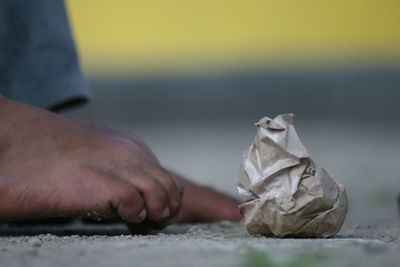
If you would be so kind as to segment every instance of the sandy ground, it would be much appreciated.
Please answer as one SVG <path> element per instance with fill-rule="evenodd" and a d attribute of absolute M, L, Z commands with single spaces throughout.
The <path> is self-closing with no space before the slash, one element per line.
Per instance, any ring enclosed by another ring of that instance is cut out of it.
<path fill-rule="evenodd" d="M 85 225 L 79 222 L 62 226 L 19 227 L 4 225 L 0 227 L 0 266 L 194 266 L 400 266 L 400 223 L 396 198 L 400 191 L 398 170 L 400 145 L 398 138 L 399 126 L 390 121 L 307 121 L 299 118 L 295 125 L 304 143 L 315 161 L 325 167 L 330 174 L 345 185 L 349 197 L 350 207 L 344 228 L 334 239 L 282 239 L 248 236 L 241 224 L 226 222 L 192 225 L 174 225 L 161 232 L 146 236 L 130 236 L 124 225 Z M 235 188 L 242 150 L 250 144 L 256 130 L 250 121 L 241 121 L 218 123 L 191 122 L 181 123 L 144 123 L 135 126 L 104 121 L 107 125 L 141 135 L 161 159 L 162 163 L 200 183 L 213 186 L 224 192 L 236 194 Z"/>
<path fill-rule="evenodd" d="M 35 230 L 28 228 L 34 236 L 4 236 L 0 238 L 0 260 L 1 266 L 166 266 L 326 266 L 398 266 L 400 247 L 400 225 L 374 225 L 362 226 L 358 225 L 346 226 L 334 239 L 282 239 L 248 236 L 241 224 L 222 221 L 217 223 L 189 225 L 175 225 L 162 232 L 144 236 L 140 235 L 134 236 L 129 234 L 123 225 L 103 226 L 76 224 L 55 229 L 50 229 L 51 234 L 36 234 L 41 231 L 40 227 Z M 14 232 L 9 227 L 7 231 Z"/>

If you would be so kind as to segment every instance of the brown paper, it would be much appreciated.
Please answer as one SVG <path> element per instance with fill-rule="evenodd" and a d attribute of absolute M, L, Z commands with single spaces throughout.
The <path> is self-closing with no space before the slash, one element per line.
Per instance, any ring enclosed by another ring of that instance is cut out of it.
<path fill-rule="evenodd" d="M 344 187 L 328 175 L 326 171 L 312 161 L 306 149 L 301 142 L 293 125 L 293 114 L 282 114 L 273 119 L 264 116 L 256 125 L 259 129 L 252 145 L 244 152 L 238 186 L 239 193 L 244 200 L 240 208 L 245 217 L 246 230 L 251 234 L 272 234 L 278 237 L 332 237 L 339 231 L 344 221 L 347 211 L 347 199 Z"/>

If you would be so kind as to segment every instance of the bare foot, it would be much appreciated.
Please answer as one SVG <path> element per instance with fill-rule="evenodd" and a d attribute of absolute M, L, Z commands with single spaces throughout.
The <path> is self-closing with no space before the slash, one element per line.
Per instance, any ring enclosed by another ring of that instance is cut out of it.
<path fill-rule="evenodd" d="M 198 185 L 183 178 L 178 175 L 171 172 L 171 175 L 174 175 L 176 179 L 180 180 L 184 188 L 183 200 L 182 201 L 181 208 L 176 219 L 172 222 L 182 223 L 210 222 L 223 220 L 236 221 L 243 219 L 243 217 L 238 207 L 239 201 L 227 195 L 210 188 Z M 146 219 L 144 222 L 135 224 L 127 224 L 132 233 L 141 234 L 149 233 L 153 229 L 159 229 L 163 228 Z M 119 222 L 119 220 L 105 221 L 102 223 Z M 93 222 L 92 220 L 88 220 L 89 222 Z"/>
<path fill-rule="evenodd" d="M 210 222 L 222 220 L 239 221 L 244 217 L 240 213 L 238 206 L 239 202 L 233 198 L 207 187 L 204 187 L 193 183 L 175 174 L 174 173 L 176 179 L 180 180 L 184 188 L 184 193 L 181 208 L 175 221 L 173 222 L 182 223 L 205 222 Z M 150 221 L 145 221 L 138 224 L 128 224 L 130 231 L 137 234 L 145 234 L 149 233 L 151 229 L 162 229 Z"/>
<path fill-rule="evenodd" d="M 176 217 L 181 204 L 182 192 L 181 182 L 161 167 L 155 156 L 138 137 L 118 132 L 98 125 L 77 120 L 58 115 L 39 109 L 8 100 L 0 96 L 0 221 L 11 221 L 28 219 L 75 216 L 83 216 L 100 218 L 117 217 L 129 222 L 136 223 L 145 219 L 160 227 L 167 225 Z"/>
<path fill-rule="evenodd" d="M 238 201 L 224 194 L 218 192 L 210 188 L 197 185 L 180 177 L 176 176 L 182 183 L 184 188 L 184 194 L 181 209 L 175 222 L 206 222 L 222 220 L 226 220 L 237 221 L 242 219 L 242 215 L 241 215 L 238 207 L 239 203 Z"/>

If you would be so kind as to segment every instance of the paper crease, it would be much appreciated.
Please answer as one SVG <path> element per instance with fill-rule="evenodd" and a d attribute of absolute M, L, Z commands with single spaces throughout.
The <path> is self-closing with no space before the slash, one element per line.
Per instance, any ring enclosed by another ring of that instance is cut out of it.
<path fill-rule="evenodd" d="M 238 186 L 238 191 L 244 201 L 240 208 L 245 217 L 246 228 L 250 234 L 272 234 L 279 237 L 332 237 L 340 230 L 347 212 L 347 199 L 344 187 L 328 175 L 326 171 L 312 161 L 307 150 L 302 143 L 293 125 L 293 114 L 282 114 L 273 119 L 265 117 L 255 124 L 259 128 L 252 144 L 243 154 Z"/>

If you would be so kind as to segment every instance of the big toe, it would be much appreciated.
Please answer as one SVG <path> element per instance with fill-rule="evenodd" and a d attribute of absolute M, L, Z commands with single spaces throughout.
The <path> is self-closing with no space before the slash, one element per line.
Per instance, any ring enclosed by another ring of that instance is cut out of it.
<path fill-rule="evenodd" d="M 182 207 L 176 221 L 179 222 L 205 222 L 223 220 L 239 221 L 243 218 L 238 207 L 239 203 L 236 199 L 209 188 L 197 186 L 199 187 L 187 189 L 185 187 L 185 194 L 183 200 Z"/>

